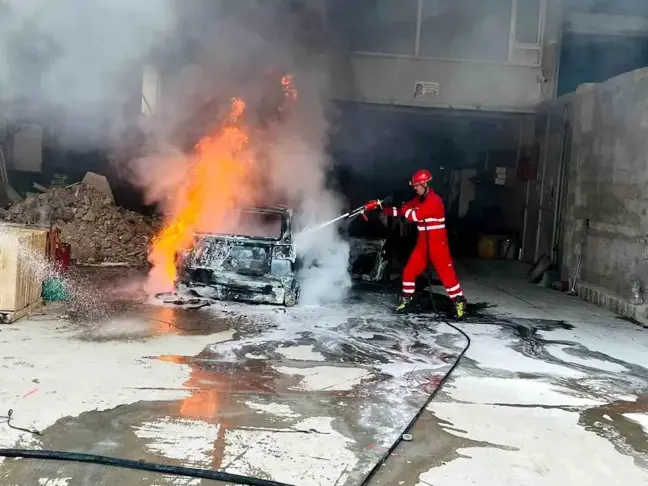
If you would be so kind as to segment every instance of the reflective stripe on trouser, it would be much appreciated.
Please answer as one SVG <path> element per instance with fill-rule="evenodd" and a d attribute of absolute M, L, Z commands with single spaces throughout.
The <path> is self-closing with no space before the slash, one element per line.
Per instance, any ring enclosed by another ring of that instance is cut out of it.
<path fill-rule="evenodd" d="M 446 292 L 448 293 L 449 297 L 453 299 L 463 295 L 463 293 L 460 284 L 456 283 L 458 284 L 451 288 L 446 288 Z"/>
<path fill-rule="evenodd" d="M 448 245 L 445 231 L 421 232 L 415 246 L 403 272 L 403 294 L 410 297 L 414 292 L 414 287 L 412 284 L 427 268 L 429 258 L 449 297 L 453 299 L 463 295 L 461 287 L 457 278 Z M 429 240 L 429 246 L 428 257 L 426 255 L 427 240 Z M 429 235 L 428 239 L 425 235 Z"/>
<path fill-rule="evenodd" d="M 409 281 L 403 280 L 402 285 L 402 292 L 404 296 L 410 296 L 415 293 L 415 279 L 411 281 Z"/>

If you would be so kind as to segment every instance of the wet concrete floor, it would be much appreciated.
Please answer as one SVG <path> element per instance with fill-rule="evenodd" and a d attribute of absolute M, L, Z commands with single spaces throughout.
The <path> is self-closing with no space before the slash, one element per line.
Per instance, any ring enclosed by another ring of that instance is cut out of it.
<path fill-rule="evenodd" d="M 466 344 L 464 337 L 435 314 L 391 315 L 394 296 L 364 289 L 339 306 L 289 309 L 226 303 L 194 311 L 139 302 L 117 307 L 100 319 L 59 319 L 66 309 L 51 306 L 47 314 L 0 330 L 1 373 L 10 377 L 0 393 L 0 404 L 15 408 L 14 423 L 43 431 L 40 438 L 1 427 L 0 447 L 24 447 L 81 452 L 230 472 L 299 485 L 359 485 L 382 458 L 427 401 Z M 586 456 L 606 461 L 627 484 L 640 484 L 648 478 L 648 441 L 642 420 L 646 413 L 648 339 L 629 323 L 614 323 L 590 309 L 573 311 L 565 303 L 565 319 L 538 311 L 539 304 L 520 308 L 520 301 L 535 302 L 536 295 L 510 300 L 487 285 L 470 289 L 475 297 L 472 317 L 459 326 L 471 336 L 472 345 L 457 371 L 412 428 L 413 441 L 401 443 L 367 484 L 408 485 L 472 484 L 481 477 L 479 484 L 551 484 L 556 477 L 578 480 L 589 478 L 576 464 Z M 6 460 L 0 465 L 0 484 L 61 486 L 129 484 L 213 484 L 217 482 L 99 466 L 20 459 Z M 605 471 L 592 473 L 588 484 L 609 484 Z M 544 452 L 553 446 L 571 467 Z M 437 294 L 433 308 L 443 312 L 445 300 Z"/>
<path fill-rule="evenodd" d="M 618 328 L 619 336 L 638 338 L 640 345 L 617 350 L 611 347 L 607 352 L 588 348 L 587 341 L 595 342 L 592 336 L 599 327 L 581 323 L 574 326 L 560 321 L 511 319 L 488 328 L 463 324 L 477 347 L 494 343 L 492 337 L 502 340 L 518 355 L 507 362 L 484 350 L 469 351 L 459 370 L 411 429 L 412 441 L 400 443 L 368 483 L 373 485 L 518 484 L 554 484 L 558 481 L 571 481 L 577 484 L 607 484 L 619 482 L 648 485 L 648 360 L 643 356 L 648 340 L 640 328 Z"/>
<path fill-rule="evenodd" d="M 110 319 L 96 322 L 57 322 L 58 330 L 64 327 L 70 341 L 89 350 L 104 347 L 118 348 L 163 339 L 218 335 L 220 342 L 208 343 L 198 354 L 151 354 L 138 357 L 138 366 L 156 366 L 160 363 L 185 368 L 188 376 L 181 386 L 166 386 L 162 375 L 157 386 L 128 386 L 129 392 L 138 392 L 139 401 L 60 417 L 42 430 L 42 437 L 29 438 L 28 447 L 98 454 L 177 465 L 188 465 L 284 481 L 293 484 L 359 484 L 427 399 L 456 357 L 458 334 L 449 326 L 416 316 L 395 319 L 388 306 L 381 306 L 380 294 L 362 294 L 349 304 L 324 311 L 320 308 L 291 310 L 230 304 L 192 311 L 169 307 L 138 304 Z M 114 471 L 99 481 L 96 467 L 54 463 L 41 465 L 35 478 L 31 461 L 7 459 L 1 470 L 3 484 L 24 484 L 69 472 L 70 484 L 112 484 L 123 476 L 131 479 L 141 473 Z M 187 396 L 178 400 L 146 400 L 147 393 L 183 390 Z M 3 329 L 0 338 L 21 332 L 19 327 Z M 38 359 L 31 358 L 30 367 L 39 368 Z M 224 331 L 232 334 L 230 339 L 220 340 Z M 114 373 L 127 372 L 127 367 L 116 367 Z"/>

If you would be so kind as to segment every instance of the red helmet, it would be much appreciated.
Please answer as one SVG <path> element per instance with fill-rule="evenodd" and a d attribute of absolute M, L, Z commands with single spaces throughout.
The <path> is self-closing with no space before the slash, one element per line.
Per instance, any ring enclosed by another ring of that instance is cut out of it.
<path fill-rule="evenodd" d="M 427 170 L 423 169 L 415 172 L 410 181 L 410 186 L 419 185 L 429 183 L 432 179 L 432 173 Z"/>

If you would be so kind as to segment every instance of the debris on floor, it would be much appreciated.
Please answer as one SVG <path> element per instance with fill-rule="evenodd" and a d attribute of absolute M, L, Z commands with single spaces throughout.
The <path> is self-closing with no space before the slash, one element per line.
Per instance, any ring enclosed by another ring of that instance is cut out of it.
<path fill-rule="evenodd" d="M 0 218 L 15 223 L 42 225 L 47 226 L 52 225 L 61 229 L 61 241 L 71 244 L 72 258 L 79 264 L 91 264 L 105 262 L 122 262 L 135 267 L 146 266 L 148 244 L 155 231 L 155 220 L 134 212 L 115 206 L 112 197 L 90 185 L 81 183 L 64 188 L 53 188 L 43 193 L 31 196 L 21 202 L 13 204 L 8 210 L 0 210 Z"/>
<path fill-rule="evenodd" d="M 114 196 L 112 190 L 108 181 L 106 177 L 92 172 L 87 172 L 83 178 L 82 183 L 93 187 L 97 190 L 102 193 L 114 203 Z"/>
<path fill-rule="evenodd" d="M 182 306 L 187 309 L 197 309 L 211 305 L 213 301 L 209 299 L 192 296 L 184 296 L 174 292 L 167 292 L 165 293 L 159 293 L 155 295 L 155 298 L 161 300 L 165 304 L 171 304 L 179 306 Z"/>
<path fill-rule="evenodd" d="M 5 191 L 9 201 L 13 203 L 24 201 L 21 195 L 11 186 L 7 183 L 0 183 L 4 185 L 4 189 Z"/>

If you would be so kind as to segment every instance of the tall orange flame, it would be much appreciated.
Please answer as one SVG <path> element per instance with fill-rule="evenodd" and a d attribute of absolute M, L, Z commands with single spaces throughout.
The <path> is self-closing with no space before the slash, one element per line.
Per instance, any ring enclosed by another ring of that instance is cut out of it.
<path fill-rule="evenodd" d="M 251 202 L 252 192 L 243 184 L 250 185 L 253 174 L 254 159 L 246 149 L 248 145 L 248 137 L 241 119 L 245 111 L 245 104 L 241 99 L 234 98 L 225 124 L 213 135 L 205 137 L 199 141 L 184 185 L 178 191 L 175 200 L 175 210 L 169 215 L 161 232 L 153 241 L 149 259 L 153 266 L 150 277 L 155 291 L 171 290 L 176 280 L 176 269 L 175 262 L 177 253 L 191 248 L 195 232 L 220 232 L 234 224 L 231 215 L 232 210 L 237 206 Z"/>

